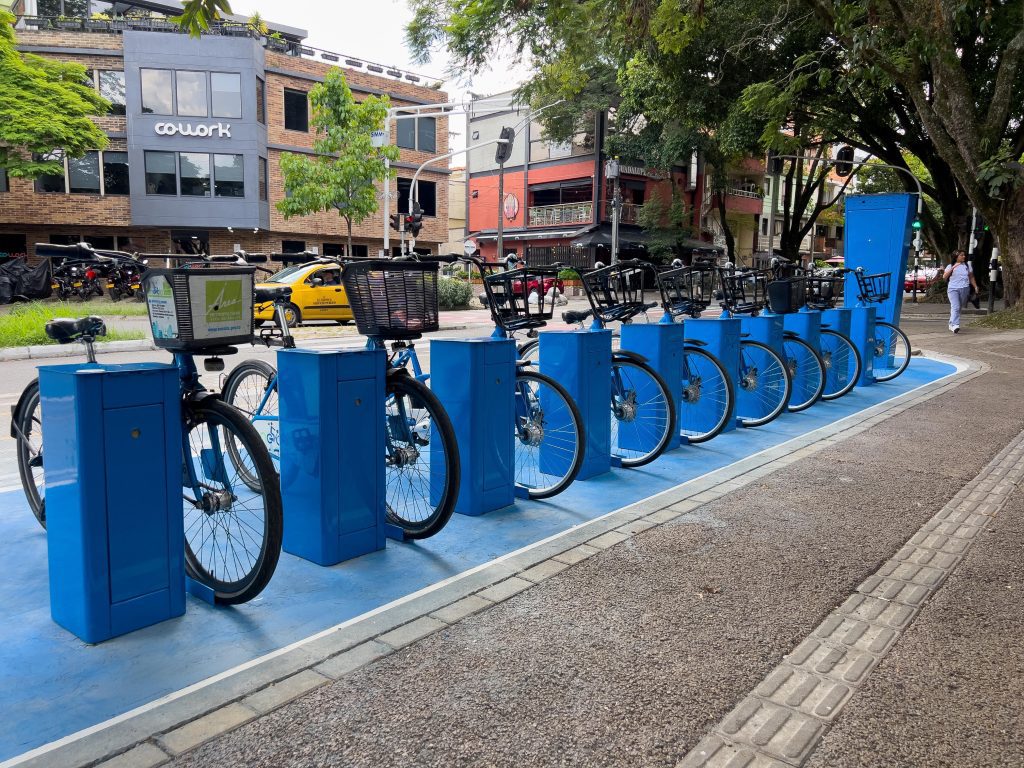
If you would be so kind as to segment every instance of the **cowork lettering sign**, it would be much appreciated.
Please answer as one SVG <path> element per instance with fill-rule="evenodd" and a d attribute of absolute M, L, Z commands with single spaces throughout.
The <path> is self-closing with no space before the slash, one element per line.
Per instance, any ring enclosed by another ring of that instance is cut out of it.
<path fill-rule="evenodd" d="M 180 135 L 185 136 L 206 137 L 215 136 L 219 138 L 231 138 L 230 124 L 224 123 L 194 125 L 190 123 L 180 123 L 160 122 L 155 124 L 154 129 L 156 134 L 169 136 Z"/>

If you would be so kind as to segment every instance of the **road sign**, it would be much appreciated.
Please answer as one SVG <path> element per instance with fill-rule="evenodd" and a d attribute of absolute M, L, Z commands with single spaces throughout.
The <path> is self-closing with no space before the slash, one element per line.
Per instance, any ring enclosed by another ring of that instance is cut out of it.
<path fill-rule="evenodd" d="M 375 130 L 371 132 L 371 143 L 373 147 L 378 148 L 383 147 L 386 142 L 386 134 L 384 130 Z"/>

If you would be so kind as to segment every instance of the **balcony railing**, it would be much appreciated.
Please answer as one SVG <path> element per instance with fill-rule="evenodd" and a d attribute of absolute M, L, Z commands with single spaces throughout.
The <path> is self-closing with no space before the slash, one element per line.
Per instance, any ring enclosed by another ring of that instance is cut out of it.
<path fill-rule="evenodd" d="M 619 223 L 631 224 L 635 224 L 639 223 L 639 216 L 643 207 L 641 204 L 629 203 L 623 203 L 620 212 Z M 604 220 L 611 222 L 613 211 L 610 201 L 606 201 L 603 206 Z"/>
<path fill-rule="evenodd" d="M 546 226 L 588 223 L 593 221 L 593 205 L 591 201 L 584 202 L 542 206 L 530 206 L 528 212 L 528 226 Z"/>
<path fill-rule="evenodd" d="M 761 200 L 763 198 L 763 194 L 761 192 L 748 189 L 738 188 L 729 188 L 725 191 L 727 195 Z"/>

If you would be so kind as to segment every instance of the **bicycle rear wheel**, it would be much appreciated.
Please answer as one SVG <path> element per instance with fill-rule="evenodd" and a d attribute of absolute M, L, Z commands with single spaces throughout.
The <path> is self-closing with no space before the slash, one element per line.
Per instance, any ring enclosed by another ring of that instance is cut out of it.
<path fill-rule="evenodd" d="M 801 337 L 784 337 L 783 345 L 792 385 L 791 395 L 787 407 L 790 412 L 800 412 L 810 407 L 819 399 L 825 384 L 825 373 L 824 364 L 818 352 Z"/>
<path fill-rule="evenodd" d="M 682 392 L 680 403 L 680 415 L 681 435 L 687 442 L 695 444 L 707 441 L 721 433 L 731 417 L 734 409 L 734 393 L 732 381 L 721 362 L 707 351 L 694 346 L 684 346 Z"/>
<path fill-rule="evenodd" d="M 223 389 L 223 400 L 243 413 L 259 434 L 278 469 L 280 460 L 278 391 L 276 371 L 271 364 L 258 360 L 247 360 L 235 367 L 225 381 Z M 238 470 L 243 482 L 253 490 L 258 490 L 258 479 L 247 471 L 245 462 L 241 460 L 239 449 L 233 440 L 229 439 L 226 446 L 229 457 Z"/>
<path fill-rule="evenodd" d="M 532 339 L 518 346 L 518 359 L 531 362 L 534 370 L 539 370 L 540 361 L 539 356 L 539 339 Z"/>
<path fill-rule="evenodd" d="M 886 322 L 876 321 L 873 362 L 873 374 L 875 382 L 883 382 L 891 380 L 903 373 L 909 365 L 911 354 L 911 349 L 909 340 L 905 333 L 896 326 Z"/>
<path fill-rule="evenodd" d="M 12 416 L 12 432 L 16 442 L 16 451 L 20 478 L 30 509 L 42 527 L 46 527 L 42 441 L 41 406 L 38 379 L 34 379 L 26 387 Z"/>
<path fill-rule="evenodd" d="M 281 549 L 283 518 L 279 481 L 268 452 L 259 435 L 243 414 L 223 401 L 208 398 L 202 401 L 184 403 L 183 460 L 183 501 L 186 571 L 191 578 L 211 588 L 219 604 L 239 604 L 253 599 L 264 589 L 275 571 Z M 234 441 L 245 472 L 256 479 L 256 488 L 251 488 L 232 459 L 225 460 L 228 445 Z"/>
<path fill-rule="evenodd" d="M 636 467 L 644 465 L 659 457 L 665 451 L 676 425 L 676 416 L 674 399 L 667 384 L 650 366 L 627 358 L 612 359 L 611 370 L 611 454 L 619 458 L 623 467 Z"/>
<path fill-rule="evenodd" d="M 532 370 L 517 371 L 515 383 L 515 485 L 527 490 L 530 498 L 541 499 L 553 496 L 561 492 L 576 478 L 584 457 L 585 443 L 584 428 L 577 406 L 563 386 L 549 377 Z"/>
<path fill-rule="evenodd" d="M 453 427 L 439 400 L 425 384 L 405 374 L 388 376 L 386 404 L 386 500 L 388 521 L 403 529 L 406 540 L 431 537 L 442 529 L 451 516 L 458 496 L 460 473 L 459 455 Z"/>
<path fill-rule="evenodd" d="M 780 356 L 767 345 L 752 340 L 742 340 L 740 346 L 740 376 L 736 412 L 740 424 L 745 427 L 763 426 L 773 420 L 784 411 L 791 393 L 791 381 L 788 368 Z"/>
<path fill-rule="evenodd" d="M 834 330 L 822 329 L 820 341 L 821 356 L 825 366 L 825 386 L 822 393 L 822 400 L 834 400 L 848 393 L 855 385 L 860 375 L 861 367 L 861 356 L 850 338 Z"/>

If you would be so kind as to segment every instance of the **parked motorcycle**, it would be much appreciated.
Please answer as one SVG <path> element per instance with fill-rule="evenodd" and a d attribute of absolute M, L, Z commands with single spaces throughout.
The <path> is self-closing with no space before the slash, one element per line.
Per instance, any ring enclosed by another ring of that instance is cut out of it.
<path fill-rule="evenodd" d="M 141 275 L 145 268 L 147 261 L 140 262 L 134 259 L 126 258 L 120 258 L 110 266 L 107 273 L 106 282 L 107 293 L 112 301 L 116 302 L 124 298 L 133 298 L 137 301 L 145 301 L 145 294 L 141 287 Z"/>
<path fill-rule="evenodd" d="M 60 300 L 67 300 L 74 295 L 84 302 L 90 300 L 93 295 L 103 295 L 102 273 L 99 264 L 91 262 L 66 262 L 54 267 L 52 274 L 52 287 Z"/>

